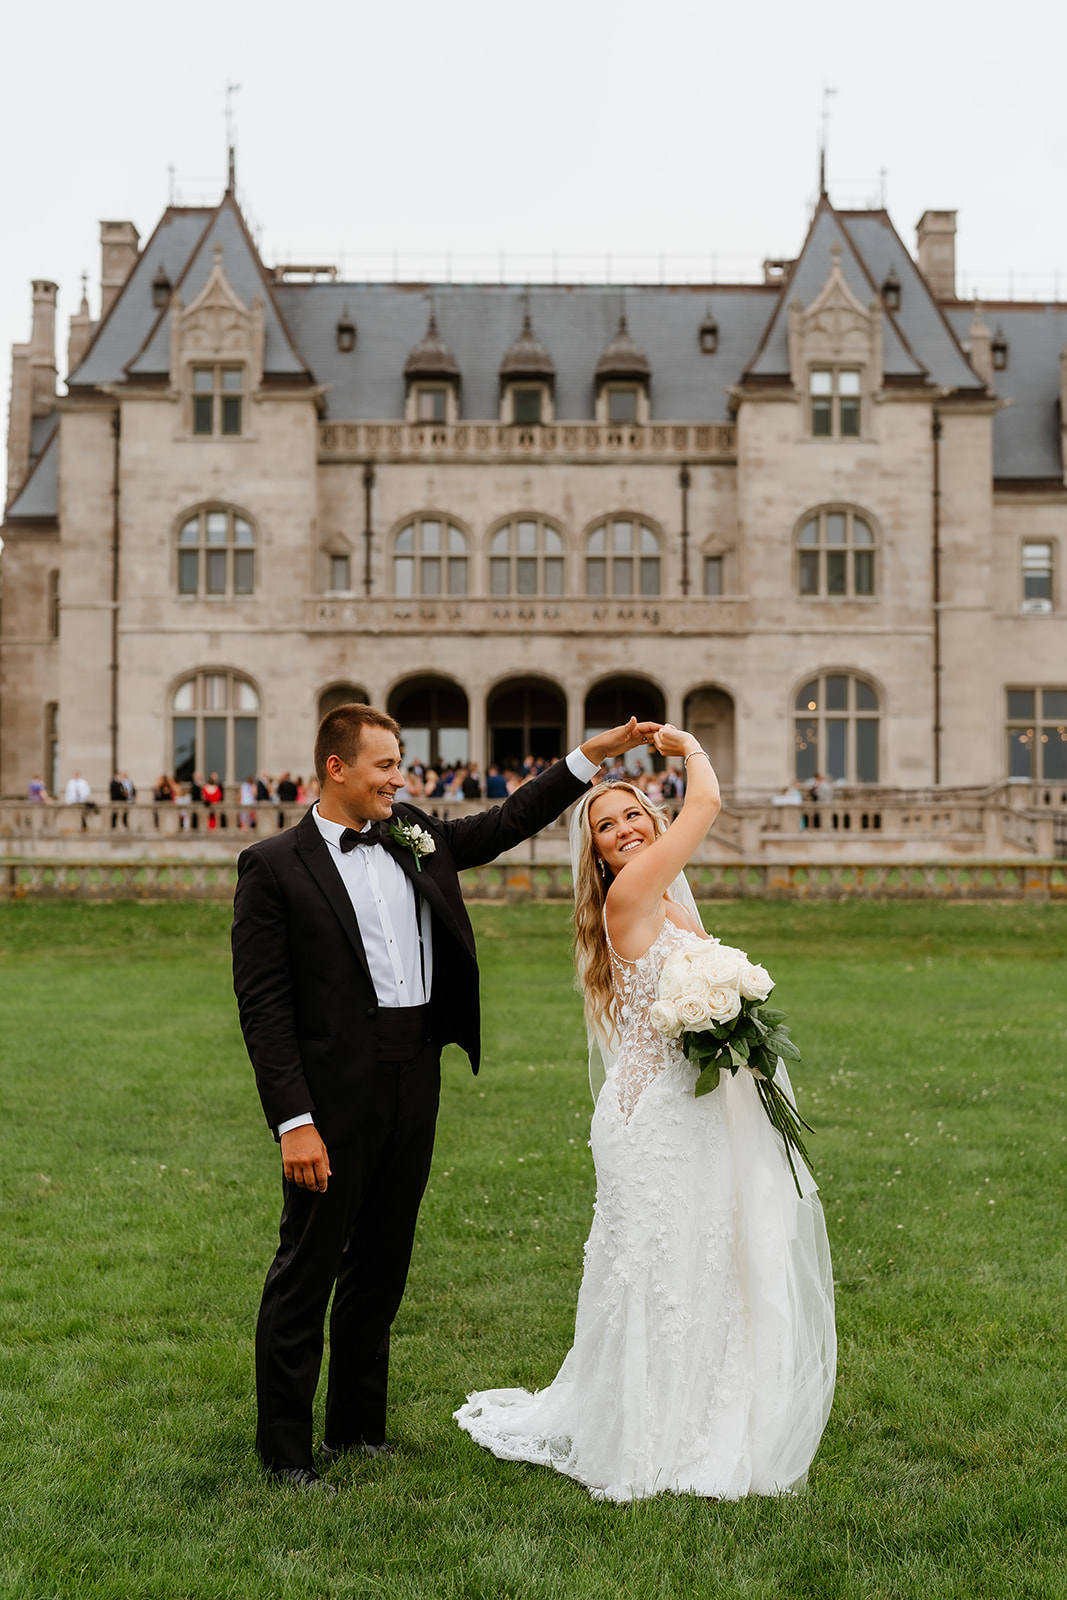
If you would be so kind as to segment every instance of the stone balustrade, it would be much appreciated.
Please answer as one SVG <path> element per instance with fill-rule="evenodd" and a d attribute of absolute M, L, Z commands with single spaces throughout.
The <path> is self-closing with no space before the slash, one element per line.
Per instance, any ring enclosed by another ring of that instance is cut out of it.
<path fill-rule="evenodd" d="M 614 635 L 622 633 L 660 638 L 668 621 L 673 636 L 691 636 L 703 640 L 712 632 L 721 637 L 746 630 L 750 622 L 751 600 L 739 595 L 679 599 L 656 596 L 635 596 L 631 598 L 451 596 L 412 598 L 389 596 L 326 595 L 304 597 L 303 626 L 310 633 L 356 633 L 362 636 L 409 634 L 420 638 L 430 629 L 482 635 L 501 634 L 510 638 L 526 633 L 541 639 L 545 634 Z"/>
<path fill-rule="evenodd" d="M 489 421 L 446 423 L 326 422 L 319 424 L 319 461 L 366 461 L 399 462 L 424 459 L 460 461 L 555 459 L 587 462 L 637 458 L 699 462 L 730 462 L 736 459 L 736 424 L 649 423 L 603 424 L 588 422 L 558 422 L 534 424 L 507 424 Z"/>

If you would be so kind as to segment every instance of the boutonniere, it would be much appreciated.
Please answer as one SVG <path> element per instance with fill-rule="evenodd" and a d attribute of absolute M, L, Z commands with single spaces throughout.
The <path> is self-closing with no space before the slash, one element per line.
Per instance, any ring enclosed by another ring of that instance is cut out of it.
<path fill-rule="evenodd" d="M 400 846 L 411 851 L 414 857 L 417 870 L 421 873 L 421 857 L 435 853 L 436 843 L 429 831 L 413 823 L 399 822 L 390 824 L 389 832 L 394 841 Z"/>

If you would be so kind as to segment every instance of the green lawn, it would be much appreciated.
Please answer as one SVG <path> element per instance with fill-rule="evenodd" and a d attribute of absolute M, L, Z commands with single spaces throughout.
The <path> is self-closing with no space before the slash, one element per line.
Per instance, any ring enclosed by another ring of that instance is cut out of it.
<path fill-rule="evenodd" d="M 566 906 L 475 907 L 487 1017 L 484 1072 L 476 1081 L 450 1051 L 438 1146 L 408 1293 L 395 1330 L 391 1432 L 401 1451 L 394 1463 L 349 1462 L 331 1473 L 343 1492 L 330 1504 L 268 1488 L 252 1458 L 252 1326 L 278 1217 L 277 1152 L 262 1123 L 229 989 L 226 907 L 14 904 L 0 909 L 0 1596 L 292 1600 L 353 1596 L 635 1600 L 680 1595 L 892 1600 L 1067 1596 L 1067 1376 L 1064 1359 L 1067 1126 L 1067 906 L 859 904 L 720 904 L 707 910 L 708 925 L 770 967 L 806 1058 L 796 1073 L 828 1216 L 838 1289 L 839 1385 L 828 1429 L 803 1496 L 719 1505 L 666 1497 L 624 1508 L 596 1504 L 570 1479 L 486 1456 L 453 1426 L 451 1412 L 471 1386 L 547 1383 L 566 1351 L 593 1196 L 583 1032 L 570 978 Z"/>

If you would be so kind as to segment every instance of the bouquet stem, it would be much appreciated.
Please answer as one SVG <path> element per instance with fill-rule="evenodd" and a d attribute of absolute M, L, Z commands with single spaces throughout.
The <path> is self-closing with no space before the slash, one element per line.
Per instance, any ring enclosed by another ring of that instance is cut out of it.
<path fill-rule="evenodd" d="M 794 1150 L 807 1164 L 810 1160 L 800 1129 L 805 1128 L 809 1132 L 815 1131 L 801 1116 L 784 1092 L 770 1078 L 752 1076 L 768 1119 L 782 1137 L 789 1166 L 798 1195 L 803 1197 L 793 1159 Z"/>

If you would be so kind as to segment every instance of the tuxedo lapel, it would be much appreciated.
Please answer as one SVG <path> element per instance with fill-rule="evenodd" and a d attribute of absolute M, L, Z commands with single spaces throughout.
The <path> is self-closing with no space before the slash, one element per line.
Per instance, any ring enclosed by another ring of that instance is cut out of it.
<path fill-rule="evenodd" d="M 329 850 L 309 810 L 295 829 L 295 839 L 298 851 L 307 869 L 326 898 L 339 921 L 369 979 L 373 983 L 368 961 L 350 898 L 330 856 Z"/>
<path fill-rule="evenodd" d="M 425 898 L 433 911 L 442 921 L 457 940 L 474 954 L 470 937 L 450 902 L 447 892 L 432 863 L 433 856 L 421 857 L 421 865 L 417 862 L 413 851 L 390 835 L 382 843 L 414 885 L 417 895 Z M 393 814 L 396 821 L 417 821 L 421 827 L 425 821 L 417 812 L 408 818 Z M 451 881 L 457 897 L 462 899 L 457 876 L 453 873 Z"/>

